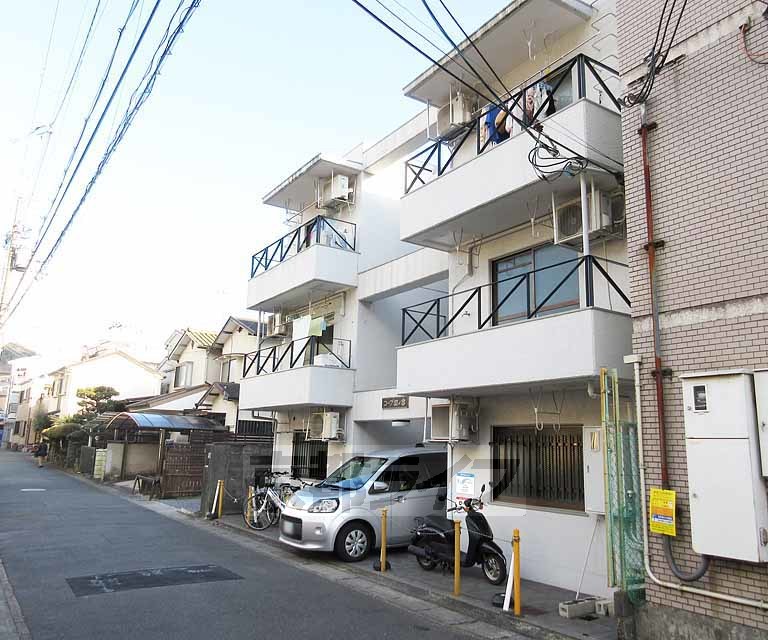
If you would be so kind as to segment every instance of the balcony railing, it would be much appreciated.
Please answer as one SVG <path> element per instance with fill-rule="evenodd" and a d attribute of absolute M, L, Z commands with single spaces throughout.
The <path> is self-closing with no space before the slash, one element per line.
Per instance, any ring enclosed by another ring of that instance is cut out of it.
<path fill-rule="evenodd" d="M 609 272 L 614 270 L 626 275 L 627 265 L 614 261 L 589 255 L 554 264 L 490 283 L 433 299 L 402 309 L 401 345 L 481 330 L 487 327 L 569 311 L 584 307 L 614 308 L 611 292 L 618 297 L 616 305 L 625 304 L 627 309 L 631 308 L 630 301 Z M 476 325 L 467 323 L 463 318 L 470 315 L 470 304 L 476 304 Z M 602 280 L 602 286 L 595 287 L 595 272 Z M 546 282 L 555 278 L 553 286 Z"/>
<path fill-rule="evenodd" d="M 409 158 L 405 163 L 405 194 L 409 193 L 417 184 L 422 185 L 443 174 L 450 169 L 457 154 L 471 137 L 475 139 L 476 155 L 481 155 L 495 143 L 491 135 L 483 140 L 483 124 L 488 113 L 497 107 L 490 105 L 480 110 L 480 115 L 469 122 L 449 139 L 436 140 Z M 546 123 L 546 118 L 540 119 L 540 116 L 557 107 L 555 95 L 564 82 L 571 77 L 571 72 L 576 66 L 577 72 L 577 99 L 588 98 L 588 78 L 593 79 L 600 94 L 604 92 L 617 111 L 621 111 L 621 104 L 606 83 L 606 79 L 618 79 L 618 72 L 610 67 L 583 54 L 579 55 L 564 64 L 549 72 L 546 76 L 558 78 L 548 96 L 538 107 L 529 120 L 531 127 Z M 522 106 L 527 92 L 537 86 L 542 79 L 537 79 L 515 93 L 502 96 L 511 113 Z M 554 138 L 560 137 L 556 129 L 551 132 Z M 561 134 L 567 139 L 567 134 Z"/>
<path fill-rule="evenodd" d="M 261 250 L 252 256 L 251 267 L 251 279 L 314 245 L 321 245 L 354 252 L 356 244 L 356 225 L 350 222 L 319 215 L 298 227 Z"/>
<path fill-rule="evenodd" d="M 350 369 L 351 341 L 342 339 L 334 339 L 330 342 L 323 341 L 319 336 L 309 336 L 292 341 L 288 343 L 265 348 L 246 355 L 244 359 L 243 378 L 293 369 L 304 366 L 322 366 L 344 368 Z"/>

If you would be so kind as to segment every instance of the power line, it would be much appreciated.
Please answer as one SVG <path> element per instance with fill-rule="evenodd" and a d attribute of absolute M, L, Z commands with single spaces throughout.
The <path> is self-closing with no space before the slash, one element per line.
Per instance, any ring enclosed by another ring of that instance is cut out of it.
<path fill-rule="evenodd" d="M 133 104 L 128 108 L 118 129 L 109 144 L 96 170 L 86 186 L 77 204 L 53 245 L 39 267 L 35 278 L 42 272 L 55 253 L 70 227 L 86 200 L 90 192 L 131 125 L 136 115 L 151 94 L 163 64 L 169 55 L 176 41 L 200 4 L 200 0 L 192 0 L 175 26 L 171 31 L 174 20 L 177 16 L 183 1 L 179 4 L 170 21 L 165 33 L 152 57 L 146 72 L 133 95 L 138 97 Z M 15 313 L 34 283 L 34 278 L 26 288 L 3 320 L 3 324 Z M 151 22 L 160 0 L 155 5 L 125 67 L 129 65 Z"/>
<path fill-rule="evenodd" d="M 62 199 L 66 195 L 66 191 L 62 195 L 62 190 L 68 174 L 94 112 L 103 93 L 111 72 L 121 42 L 127 26 L 131 19 L 139 0 L 132 0 L 127 16 L 118 31 L 118 35 L 101 81 L 88 113 L 85 118 L 76 142 L 72 149 L 57 189 L 48 210 L 42 219 L 37 239 L 33 248 L 32 257 L 36 254 L 50 228 L 58 208 L 54 212 L 54 207 L 60 195 Z M 78 172 L 76 168 L 71 178 Z"/>

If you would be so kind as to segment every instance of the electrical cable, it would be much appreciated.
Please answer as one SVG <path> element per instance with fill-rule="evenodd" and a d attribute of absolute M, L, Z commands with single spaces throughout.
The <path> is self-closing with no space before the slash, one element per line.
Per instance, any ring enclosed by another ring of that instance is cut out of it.
<path fill-rule="evenodd" d="M 109 77 L 126 28 L 132 17 L 139 0 L 132 0 L 127 16 L 122 25 L 118 30 L 118 35 L 101 81 L 74 146 L 71 152 L 55 194 L 51 202 L 48 212 L 43 216 L 30 261 L 34 257 L 48 232 L 58 209 L 54 210 L 57 200 L 66 196 L 66 190 L 62 195 L 62 190 L 68 174 L 94 112 L 103 93 Z M 77 167 L 71 177 L 73 178 L 77 171 Z"/>
<path fill-rule="evenodd" d="M 151 94 L 164 62 L 170 55 L 176 41 L 200 4 L 200 0 L 192 0 L 171 32 L 172 23 L 181 9 L 177 8 L 161 41 L 152 57 L 147 71 L 142 78 L 143 88 L 138 87 L 134 94 L 139 97 L 126 113 L 119 129 L 108 146 L 96 170 L 84 190 L 80 199 L 50 250 L 38 269 L 35 279 L 40 275 L 60 245 L 70 227 L 86 200 L 91 190 L 127 131 L 136 115 Z M 161 0 L 157 0 L 119 79 L 123 78 L 152 20 Z M 36 280 L 32 280 L 3 320 L 3 325 L 18 308 Z M 109 103 L 100 117 L 101 121 L 109 107 Z M 115 94 L 118 87 L 116 86 L 111 97 Z"/>
<path fill-rule="evenodd" d="M 449 53 L 447 52 L 433 41 L 412 26 L 399 15 L 393 11 L 390 7 L 386 6 L 381 0 L 375 0 L 378 4 L 406 27 L 421 38 L 444 56 L 451 58 Z M 463 72 L 470 74 L 471 72 L 464 67 L 454 58 L 452 60 Z"/>
<path fill-rule="evenodd" d="M 753 62 L 760 65 L 768 65 L 768 60 L 762 60 L 759 58 L 768 56 L 768 51 L 764 52 L 753 52 L 749 50 L 747 39 L 747 34 L 751 27 L 747 24 L 740 26 L 740 38 L 742 50 L 748 59 Z"/>

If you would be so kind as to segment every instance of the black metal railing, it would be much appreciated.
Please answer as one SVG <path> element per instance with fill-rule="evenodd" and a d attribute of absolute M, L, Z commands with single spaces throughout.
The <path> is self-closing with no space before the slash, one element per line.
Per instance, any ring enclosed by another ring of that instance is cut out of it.
<path fill-rule="evenodd" d="M 468 331 L 482 330 L 487 327 L 517 320 L 525 320 L 584 307 L 614 308 L 613 293 L 618 297 L 615 306 L 626 305 L 626 309 L 631 308 L 631 301 L 617 284 L 609 271 L 619 269 L 625 274 L 628 266 L 608 259 L 589 255 L 568 260 L 406 307 L 402 309 L 401 344 L 435 339 L 456 333 L 448 332 L 461 322 L 458 318 L 471 315 L 470 304 L 476 304 L 476 326 L 470 323 Z M 604 284 L 601 290 L 595 288 L 595 272 L 602 277 Z M 551 279 L 554 275 L 555 284 L 542 283 L 544 274 Z M 490 305 L 484 304 L 484 295 L 486 301 L 490 299 Z"/>
<path fill-rule="evenodd" d="M 245 355 L 243 366 L 243 378 L 281 371 L 304 366 L 324 366 L 350 368 L 351 344 L 350 340 L 336 339 L 326 342 L 319 336 L 308 336 L 287 343 L 265 348 Z"/>
<path fill-rule="evenodd" d="M 285 260 L 314 245 L 324 245 L 354 252 L 356 244 L 356 224 L 347 221 L 318 215 L 272 243 L 252 256 L 251 267 L 251 278 L 262 272 L 266 271 Z"/>
<path fill-rule="evenodd" d="M 441 139 L 434 141 L 405 161 L 405 191 L 406 195 L 417 184 L 425 184 L 430 180 L 442 175 L 450 168 L 458 152 L 473 135 L 476 142 L 476 155 L 480 155 L 490 147 L 495 140 L 490 136 L 483 140 L 483 123 L 488 113 L 496 108 L 496 105 L 489 105 L 480 110 L 480 114 L 460 129 L 449 139 Z M 548 96 L 528 119 L 529 127 L 546 120 L 539 120 L 541 115 L 563 107 L 557 107 L 555 94 L 576 67 L 577 71 L 577 82 L 576 91 L 577 99 L 590 98 L 588 90 L 588 76 L 591 76 L 600 95 L 604 92 L 614 107 L 620 112 L 621 104 L 606 83 L 606 79 L 601 73 L 612 78 L 619 78 L 618 71 L 584 54 L 580 54 L 548 73 L 547 76 L 557 78 Z M 522 106 L 526 93 L 537 86 L 542 79 L 537 79 L 515 93 L 502 96 L 511 113 Z M 552 136 L 557 138 L 557 131 L 553 131 Z"/>

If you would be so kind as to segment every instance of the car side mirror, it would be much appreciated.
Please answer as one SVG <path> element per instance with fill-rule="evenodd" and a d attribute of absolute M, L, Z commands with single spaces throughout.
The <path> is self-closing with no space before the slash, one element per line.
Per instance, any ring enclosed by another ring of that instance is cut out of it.
<path fill-rule="evenodd" d="M 379 481 L 374 481 L 370 493 L 383 493 L 389 491 L 389 485 L 387 482 Z"/>

